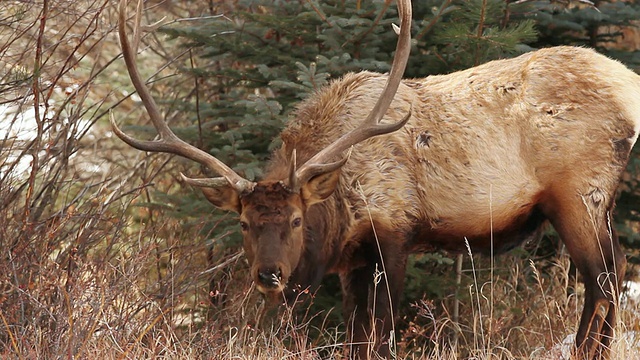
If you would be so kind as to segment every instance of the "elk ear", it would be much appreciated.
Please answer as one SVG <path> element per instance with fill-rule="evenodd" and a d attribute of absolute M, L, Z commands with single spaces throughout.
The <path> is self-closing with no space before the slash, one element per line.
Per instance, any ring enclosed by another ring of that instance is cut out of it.
<path fill-rule="evenodd" d="M 219 187 L 215 187 L 201 188 L 204 195 L 213 205 L 221 209 L 233 211 L 240 214 L 241 208 L 240 198 L 237 191 L 233 187 L 229 186 L 221 186 Z"/>
<path fill-rule="evenodd" d="M 307 206 L 323 201 L 329 197 L 335 190 L 341 175 L 341 167 L 329 172 L 315 176 L 305 183 L 301 188 L 301 195 Z"/>

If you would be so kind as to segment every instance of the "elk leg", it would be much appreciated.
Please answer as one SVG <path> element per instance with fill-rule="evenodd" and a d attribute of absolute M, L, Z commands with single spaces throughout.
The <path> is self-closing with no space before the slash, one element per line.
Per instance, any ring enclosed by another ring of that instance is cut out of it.
<path fill-rule="evenodd" d="M 371 335 L 370 318 L 368 313 L 369 303 L 368 305 L 369 284 L 373 283 L 372 270 L 365 267 L 361 267 L 340 275 L 343 294 L 343 314 L 347 325 L 347 329 L 350 358 L 354 359 L 367 358 L 373 347 L 372 341 L 370 341 Z"/>
<path fill-rule="evenodd" d="M 626 262 L 625 256 L 619 244 L 616 233 L 610 227 L 607 220 L 609 211 L 613 206 L 608 206 L 606 211 L 590 205 L 586 200 L 578 202 L 568 197 L 564 197 L 556 203 L 556 211 L 548 216 L 551 222 L 565 244 L 574 263 L 583 277 L 585 289 L 585 302 L 576 338 L 575 357 L 581 359 L 591 359 L 606 358 L 610 342 L 614 332 L 619 288 L 625 272 Z"/>
<path fill-rule="evenodd" d="M 380 240 L 380 249 L 384 255 L 384 267 L 380 260 L 377 243 L 366 242 L 362 244 L 355 255 L 362 259 L 366 259 L 364 265 L 341 274 L 341 282 L 343 290 L 344 316 L 347 321 L 350 349 L 350 356 L 354 359 L 366 359 L 379 357 L 386 358 L 390 357 L 390 336 L 393 336 L 394 320 L 404 285 L 404 279 L 407 255 L 398 250 L 403 246 L 396 243 L 386 243 Z M 390 239 L 398 240 L 398 236 Z"/>

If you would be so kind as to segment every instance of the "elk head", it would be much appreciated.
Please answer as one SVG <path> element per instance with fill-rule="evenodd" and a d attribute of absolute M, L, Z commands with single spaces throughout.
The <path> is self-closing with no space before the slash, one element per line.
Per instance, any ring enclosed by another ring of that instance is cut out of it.
<path fill-rule="evenodd" d="M 115 134 L 132 147 L 145 151 L 171 153 L 196 161 L 221 176 L 216 178 L 194 179 L 181 176 L 186 183 L 201 188 L 206 198 L 214 205 L 222 209 L 233 211 L 239 214 L 244 240 L 244 249 L 251 266 L 251 275 L 259 290 L 265 294 L 279 293 L 284 289 L 292 273 L 297 267 L 304 249 L 305 213 L 310 206 L 326 199 L 333 194 L 340 177 L 340 168 L 349 158 L 341 153 L 354 145 L 371 137 L 399 130 L 410 118 L 410 111 L 400 122 L 381 125 L 380 121 L 385 114 L 397 90 L 406 66 L 410 50 L 411 5 L 409 0 L 399 0 L 398 5 L 401 22 L 396 53 L 385 88 L 368 117 L 357 127 L 314 155 L 299 168 L 296 164 L 296 154 L 294 149 L 289 166 L 288 177 L 277 181 L 254 182 L 243 178 L 229 167 L 211 155 L 179 139 L 165 123 L 155 102 L 139 73 L 136 63 L 136 57 L 142 6 L 139 1 L 134 29 L 134 47 L 130 42 L 126 33 L 126 0 L 121 0 L 119 12 L 119 36 L 125 62 L 132 82 L 140 97 L 159 136 L 159 140 L 148 141 L 136 139 L 124 133 L 111 117 L 111 124 Z"/>

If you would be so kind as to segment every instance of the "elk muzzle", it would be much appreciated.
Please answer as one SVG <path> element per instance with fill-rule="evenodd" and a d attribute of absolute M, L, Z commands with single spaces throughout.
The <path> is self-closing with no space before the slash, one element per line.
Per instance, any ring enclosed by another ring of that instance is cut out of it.
<path fill-rule="evenodd" d="M 260 285 L 265 288 L 274 289 L 279 287 L 282 282 L 282 272 L 279 268 L 265 267 L 266 268 L 259 269 L 257 278 Z"/>
<path fill-rule="evenodd" d="M 268 295 L 282 292 L 286 286 L 289 276 L 289 272 L 283 264 L 279 263 L 263 263 L 261 264 L 254 264 L 252 271 L 252 276 L 258 290 L 263 294 Z"/>
<path fill-rule="evenodd" d="M 277 293 L 282 292 L 285 288 L 293 271 L 296 267 L 300 259 L 300 255 L 302 251 L 303 241 L 301 232 L 292 236 L 288 221 L 276 221 L 279 219 L 272 219 L 270 223 L 257 227 L 258 234 L 246 239 L 250 241 L 245 244 L 245 251 L 247 252 L 251 266 L 251 274 L 257 288 L 263 294 Z"/>

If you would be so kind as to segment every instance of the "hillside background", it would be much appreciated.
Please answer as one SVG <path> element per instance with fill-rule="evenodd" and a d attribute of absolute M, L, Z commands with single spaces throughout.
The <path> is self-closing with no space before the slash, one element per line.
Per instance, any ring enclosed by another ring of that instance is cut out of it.
<path fill-rule="evenodd" d="M 305 294 L 303 304 L 293 309 L 267 308 L 249 280 L 235 215 L 215 210 L 198 192 L 180 183 L 179 173 L 198 175 L 205 171 L 189 161 L 164 155 L 153 155 L 133 150 L 114 137 L 107 123 L 110 115 L 129 132 L 148 139 L 154 136 L 138 97 L 134 94 L 122 60 L 116 34 L 116 2 L 111 0 L 5 0 L 0 3 L 0 320 L 0 357 L 9 359 L 274 358 L 342 358 L 344 335 L 337 279 L 329 276 L 317 294 Z M 145 1 L 143 24 L 152 24 L 142 36 L 139 64 L 167 120 L 179 136 L 210 152 L 250 179 L 260 178 L 261 168 L 296 102 L 330 80 L 352 70 L 388 71 L 396 42 L 390 24 L 397 21 L 394 2 L 382 0 L 293 0 L 161 1 Z M 552 229 L 542 239 L 494 259 L 437 253 L 412 257 L 398 330 L 398 358 L 556 359 L 566 351 L 582 308 L 581 282 Z M 413 49 L 406 77 L 419 77 L 450 72 L 543 47 L 564 44 L 593 47 L 640 72 L 640 6 L 632 1 L 595 1 L 414 0 Z M 637 359 L 640 348 L 638 290 L 634 282 L 640 244 L 638 221 L 640 159 L 636 148 L 621 184 L 615 222 L 631 264 L 614 349 L 614 359 Z"/>

